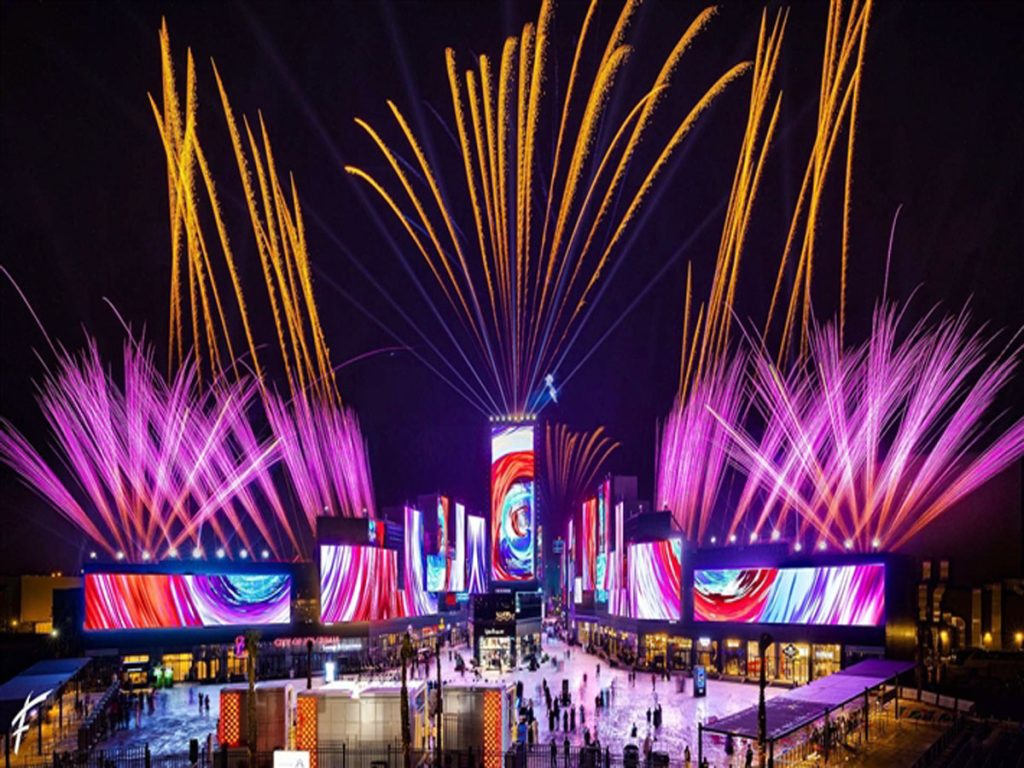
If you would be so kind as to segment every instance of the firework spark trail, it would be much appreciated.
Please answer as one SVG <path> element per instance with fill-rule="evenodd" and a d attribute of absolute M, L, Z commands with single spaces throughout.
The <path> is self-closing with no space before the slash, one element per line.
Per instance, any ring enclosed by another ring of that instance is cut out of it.
<path fill-rule="evenodd" d="M 545 507 L 558 513 L 574 509 L 588 494 L 592 493 L 602 469 L 611 455 L 621 446 L 606 435 L 603 426 L 589 432 L 574 431 L 561 424 L 546 424 L 544 441 L 546 471 L 541 477 L 541 486 Z"/>
<path fill-rule="evenodd" d="M 726 414 L 732 424 L 745 418 L 747 394 L 744 379 L 747 355 L 729 352 L 729 336 L 741 258 L 764 163 L 774 137 L 782 98 L 777 96 L 769 113 L 770 95 L 786 26 L 786 14 L 777 14 L 769 31 L 768 14 L 763 12 L 755 55 L 747 120 L 726 211 L 708 298 L 700 304 L 692 327 L 693 273 L 688 266 L 680 360 L 679 384 L 675 401 L 659 433 L 655 477 L 656 499 L 662 508 L 671 509 L 677 526 L 693 540 L 703 538 L 715 513 L 727 472 L 729 437 L 712 413 Z"/>
<path fill-rule="evenodd" d="M 222 359 L 235 360 L 227 325 L 200 213 L 204 200 L 214 224 L 251 357 L 263 406 L 278 443 L 286 473 L 302 507 L 298 529 L 289 525 L 276 489 L 268 479 L 259 475 L 260 490 L 296 551 L 305 551 L 313 538 L 314 518 L 324 510 L 347 517 L 375 513 L 365 446 L 354 414 L 343 406 L 315 298 L 303 216 L 294 179 L 279 177 L 266 124 L 259 114 L 255 130 L 246 117 L 237 120 L 221 76 L 214 63 L 213 70 L 246 205 L 290 398 L 279 397 L 266 379 L 249 319 L 246 302 L 212 176 L 196 130 L 196 80 L 192 56 L 188 51 L 184 109 L 178 96 L 166 24 L 161 29 L 163 109 L 150 99 L 167 158 L 171 218 L 172 248 L 170 357 L 179 361 L 188 347 L 208 353 L 211 374 L 223 375 Z M 189 301 L 193 330 L 189 345 L 182 330 L 185 283 L 181 261 L 187 259 Z M 253 503 L 251 492 L 240 486 L 237 497 L 247 508 Z M 194 184 L 195 168 L 203 182 L 204 199 Z M 212 296 L 218 313 L 214 316 L 203 296 Z M 251 446 L 256 439 L 251 433 L 237 436 Z"/>
<path fill-rule="evenodd" d="M 358 167 L 346 166 L 348 172 L 368 185 L 398 220 L 441 292 L 441 304 L 467 338 L 486 376 L 473 400 L 495 398 L 507 413 L 526 413 L 552 364 L 559 361 L 604 268 L 622 248 L 622 240 L 666 164 L 709 104 L 749 66 L 740 63 L 722 75 L 694 105 L 651 164 L 639 170 L 631 183 L 627 171 L 648 126 L 682 56 L 713 13 L 702 12 L 681 37 L 653 84 L 615 126 L 610 142 L 600 138 L 612 96 L 632 50 L 623 40 L 638 3 L 626 2 L 593 72 L 585 71 L 583 51 L 593 43 L 596 1 L 589 6 L 575 50 L 566 92 L 561 103 L 552 103 L 545 89 L 550 62 L 552 3 L 544 2 L 536 23 L 525 24 L 521 35 L 506 40 L 497 66 L 485 55 L 460 77 L 453 50 L 447 50 L 445 60 L 466 193 L 472 213 L 474 237 L 464 245 L 453 215 L 454 205 L 442 195 L 438 173 L 397 105 L 387 103 L 414 161 L 406 166 L 395 149 L 366 121 L 357 120 L 384 158 L 402 194 L 397 195 L 377 177 Z M 557 115 L 558 126 L 548 190 L 542 187 L 537 148 L 542 113 Z M 621 196 L 627 203 L 624 214 L 613 216 L 613 204 Z M 543 221 L 534 221 L 534 209 L 543 209 Z"/>
<path fill-rule="evenodd" d="M 123 383 L 119 386 L 103 366 L 94 340 L 80 356 L 59 349 L 53 372 L 45 376 L 37 399 L 51 429 L 57 456 L 78 487 L 68 486 L 40 453 L 7 421 L 0 422 L 0 459 L 20 475 L 23 481 L 111 556 L 120 551 L 129 561 L 156 556 L 159 546 L 172 552 L 187 541 L 198 544 L 201 527 L 208 523 L 226 550 L 236 534 L 247 548 L 253 547 L 244 523 L 252 523 L 275 555 L 282 554 L 282 542 L 272 535 L 264 518 L 264 503 L 246 489 L 257 480 L 269 485 L 268 471 L 277 459 L 277 441 L 256 441 L 247 419 L 257 390 L 251 382 L 214 380 L 204 394 L 196 387 L 197 365 L 188 360 L 167 383 L 156 370 L 151 355 L 131 340 L 124 347 Z"/>
<path fill-rule="evenodd" d="M 842 0 L 832 0 L 829 7 L 816 133 L 787 236 L 765 326 L 765 337 L 772 326 L 789 262 L 799 236 L 799 248 L 793 287 L 786 309 L 777 359 L 781 363 L 792 348 L 798 310 L 800 314 L 800 342 L 797 349 L 800 354 L 806 353 L 811 314 L 811 292 L 816 240 L 823 195 L 834 153 L 845 125 L 847 133 L 841 246 L 839 332 L 841 338 L 844 329 L 846 308 L 846 280 L 849 251 L 852 184 L 852 164 L 857 112 L 867 35 L 874 0 L 854 0 L 845 12 Z"/>
<path fill-rule="evenodd" d="M 729 454 L 730 439 L 715 414 L 732 423 L 741 421 L 746 410 L 747 394 L 744 384 L 747 357 L 737 353 L 731 360 L 708 371 L 690 389 L 686 396 L 677 400 L 661 428 L 656 459 L 655 494 L 661 508 L 671 509 L 676 526 L 692 541 L 702 540 L 713 517 L 726 473 Z"/>
<path fill-rule="evenodd" d="M 351 517 L 360 517 L 375 509 L 365 446 L 356 416 L 350 409 L 324 404 L 313 403 L 302 397 L 288 404 L 278 395 L 269 395 L 265 402 L 267 416 L 273 430 L 280 440 L 282 458 L 310 530 L 315 530 L 315 517 L 328 513 Z"/>
<path fill-rule="evenodd" d="M 754 389 L 766 423 L 760 442 L 722 413 L 716 419 L 731 436 L 733 457 L 748 473 L 748 487 L 731 526 L 737 529 L 759 490 L 767 501 L 753 532 L 770 523 L 779 531 L 792 519 L 801 537 L 812 531 L 831 546 L 861 550 L 896 549 L 970 493 L 1024 455 L 1024 419 L 993 436 L 989 427 L 991 405 L 1013 377 L 1022 350 L 1017 340 L 993 355 L 994 337 L 979 331 L 970 334 L 968 313 L 936 321 L 926 318 L 901 337 L 897 330 L 903 314 L 892 306 L 880 306 L 874 314 L 871 340 L 851 350 L 843 348 L 837 323 L 813 330 L 809 336 L 810 360 L 784 378 L 763 350 L 755 359 Z M 988 447 L 978 450 L 982 440 L 991 438 Z"/>

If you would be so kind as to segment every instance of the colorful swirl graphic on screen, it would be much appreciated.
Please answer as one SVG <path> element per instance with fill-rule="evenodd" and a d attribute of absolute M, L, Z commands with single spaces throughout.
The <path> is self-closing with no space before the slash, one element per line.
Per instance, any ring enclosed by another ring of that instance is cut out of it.
<path fill-rule="evenodd" d="M 681 617 L 682 549 L 680 539 L 652 542 L 629 545 L 628 561 L 630 588 L 630 612 L 634 618 L 645 620 L 658 620 L 679 621 Z"/>
<path fill-rule="evenodd" d="M 588 591 L 594 590 L 596 585 L 597 523 L 597 498 L 591 498 L 584 502 L 582 506 L 580 542 L 582 547 L 581 556 L 581 573 L 583 590 Z"/>
<path fill-rule="evenodd" d="M 423 514 L 415 508 L 405 506 L 404 513 L 405 531 L 404 554 L 404 582 L 402 616 L 414 617 L 431 615 L 437 612 L 437 599 L 427 591 L 424 570 L 424 523 Z"/>
<path fill-rule="evenodd" d="M 84 581 L 85 605 L 84 630 L 162 629 L 285 624 L 291 622 L 291 577 L 286 574 L 192 574 L 119 573 L 115 574 L 86 574 Z"/>
<path fill-rule="evenodd" d="M 859 565 L 791 568 L 755 568 L 694 571 L 694 617 L 696 621 L 719 622 L 832 625 L 841 626 L 878 626 L 885 621 L 885 568 L 883 564 L 861 564 Z"/>
<path fill-rule="evenodd" d="M 385 620 L 430 615 L 437 612 L 437 600 L 427 591 L 424 570 L 423 541 L 424 531 L 422 513 L 408 506 L 405 510 L 405 532 L 403 574 L 404 589 L 399 589 L 399 559 L 397 550 L 368 546 L 344 545 L 320 545 L 320 587 L 321 621 L 326 624 Z"/>
<path fill-rule="evenodd" d="M 468 574 L 466 586 L 467 592 L 475 594 L 487 592 L 487 578 L 486 555 L 487 548 L 486 533 L 486 521 L 484 517 L 467 516 L 466 521 L 468 556 Z"/>
<path fill-rule="evenodd" d="M 495 428 L 492 434 L 492 464 L 491 468 L 492 506 L 492 577 L 495 581 L 510 582 L 533 580 L 535 574 L 534 517 L 534 431 L 532 426 L 505 426 Z"/>
<path fill-rule="evenodd" d="M 321 584 L 321 621 L 326 624 L 385 620 L 401 616 L 401 597 L 397 590 L 398 578 L 398 556 L 395 550 L 367 546 L 345 545 L 321 545 L 320 550 Z"/>

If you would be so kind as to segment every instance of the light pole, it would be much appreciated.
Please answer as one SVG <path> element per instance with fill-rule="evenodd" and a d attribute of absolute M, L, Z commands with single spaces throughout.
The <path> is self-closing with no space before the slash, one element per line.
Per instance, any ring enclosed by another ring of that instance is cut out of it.
<path fill-rule="evenodd" d="M 411 768 L 411 728 L 409 710 L 409 697 L 407 683 L 407 664 L 414 652 L 409 632 L 405 632 L 400 652 L 401 664 L 401 732 L 404 768 Z"/>
<path fill-rule="evenodd" d="M 773 640 L 770 634 L 763 632 L 758 642 L 760 664 L 759 685 L 758 724 L 759 764 L 760 768 L 767 768 L 767 725 L 765 691 L 766 687 L 766 653 Z"/>

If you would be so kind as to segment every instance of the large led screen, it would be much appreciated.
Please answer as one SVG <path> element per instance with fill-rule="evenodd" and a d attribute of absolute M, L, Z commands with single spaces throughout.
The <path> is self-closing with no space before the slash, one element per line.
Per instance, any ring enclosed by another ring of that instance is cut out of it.
<path fill-rule="evenodd" d="M 464 592 L 466 588 L 466 510 L 463 504 L 455 503 L 454 530 L 454 555 L 451 562 L 447 587 L 448 592 Z"/>
<path fill-rule="evenodd" d="M 474 594 L 487 592 L 487 579 L 486 556 L 487 547 L 486 534 L 486 518 L 471 515 L 466 518 L 467 527 L 468 567 L 466 590 Z"/>
<path fill-rule="evenodd" d="M 493 580 L 500 582 L 516 582 L 529 581 L 535 578 L 534 507 L 534 430 L 533 426 L 496 426 L 492 432 L 491 497 L 491 564 Z"/>
<path fill-rule="evenodd" d="M 84 630 L 105 630 L 163 629 L 286 624 L 291 622 L 291 577 L 285 574 L 191 574 L 137 573 L 91 573 L 84 576 L 85 612 Z"/>
<path fill-rule="evenodd" d="M 628 556 L 630 613 L 635 619 L 677 621 L 681 620 L 682 542 L 678 539 L 630 544 Z"/>
<path fill-rule="evenodd" d="M 403 580 L 404 586 L 403 593 L 404 599 L 403 616 L 422 616 L 437 613 L 437 599 L 427 591 L 424 570 L 424 552 L 423 548 L 424 534 L 423 514 L 415 508 L 405 507 L 404 511 L 405 535 L 404 547 Z"/>
<path fill-rule="evenodd" d="M 397 590 L 398 578 L 398 556 L 395 550 L 366 546 L 340 545 L 320 545 L 321 587 L 321 621 L 325 624 L 348 622 L 385 620 L 402 616 L 402 597 Z"/>
<path fill-rule="evenodd" d="M 597 498 L 590 498 L 582 504 L 581 526 L 580 535 L 581 553 L 580 560 L 582 583 L 583 591 L 593 591 L 596 585 L 597 527 Z"/>
<path fill-rule="evenodd" d="M 885 568 L 883 564 L 860 564 L 845 566 L 700 570 L 694 572 L 694 617 L 695 621 L 853 626 L 878 626 L 884 622 L 885 608 Z"/>

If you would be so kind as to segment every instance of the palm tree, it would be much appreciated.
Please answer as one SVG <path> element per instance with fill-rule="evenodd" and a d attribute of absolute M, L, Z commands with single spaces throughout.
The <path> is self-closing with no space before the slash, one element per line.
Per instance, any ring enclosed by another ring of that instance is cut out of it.
<path fill-rule="evenodd" d="M 260 633 L 254 630 L 250 630 L 245 633 L 246 668 L 248 684 L 247 709 L 247 736 L 249 759 L 249 764 L 252 765 L 256 747 L 257 733 L 256 710 L 256 701 L 255 690 L 258 648 Z"/>

